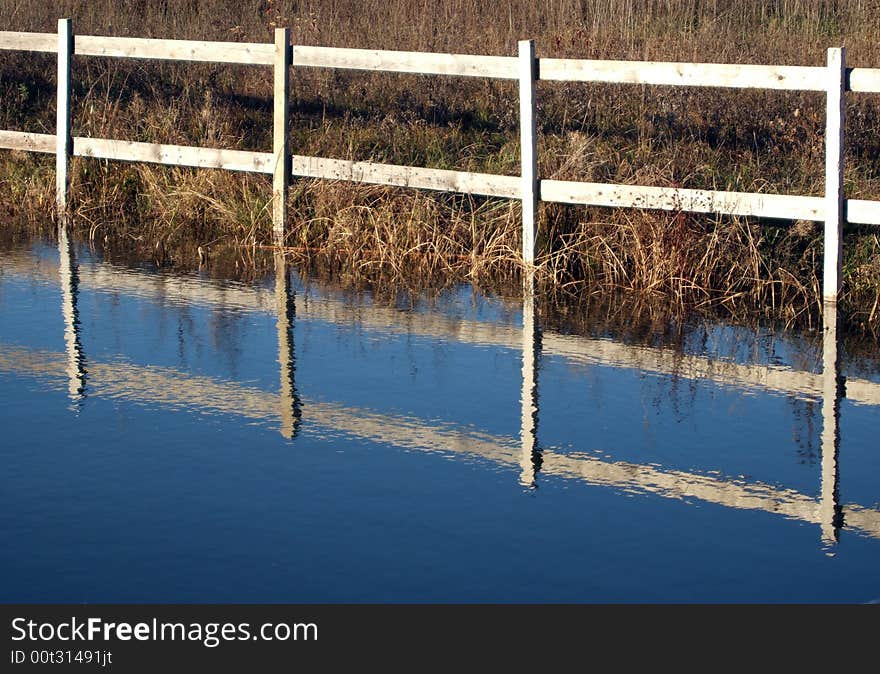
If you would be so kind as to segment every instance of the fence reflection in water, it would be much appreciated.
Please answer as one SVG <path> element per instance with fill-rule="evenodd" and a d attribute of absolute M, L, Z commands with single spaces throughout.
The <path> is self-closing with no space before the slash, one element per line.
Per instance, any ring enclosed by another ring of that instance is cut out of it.
<path fill-rule="evenodd" d="M 689 496 L 735 508 L 760 509 L 819 524 L 823 545 L 832 546 L 838 539 L 841 526 L 880 538 L 880 512 L 868 508 L 841 505 L 839 468 L 841 399 L 846 395 L 840 360 L 840 335 L 837 329 L 837 306 L 833 303 L 826 305 L 824 315 L 822 379 L 822 434 L 821 485 L 819 502 L 789 490 L 631 464 L 582 457 L 574 458 L 541 446 L 539 439 L 539 374 L 544 338 L 536 312 L 533 284 L 530 288 L 528 277 L 524 288 L 521 339 L 522 373 L 520 437 L 514 450 L 509 439 L 457 431 L 336 405 L 304 400 L 297 391 L 295 344 L 296 295 L 288 262 L 280 252 L 275 253 L 275 290 L 280 396 L 254 401 L 250 413 L 264 417 L 277 415 L 281 435 L 295 441 L 305 410 L 307 419 L 355 434 L 422 449 L 473 453 L 504 464 L 519 463 L 519 483 L 530 490 L 538 487 L 539 472 L 584 480 L 591 484 L 611 484 L 676 498 Z M 95 364 L 96 375 L 88 375 L 78 308 L 80 281 L 75 249 L 64 227 L 59 230 L 59 279 L 61 283 L 67 387 L 70 400 L 78 405 L 93 388 L 100 394 L 102 376 L 107 380 L 110 369 L 127 379 L 139 378 L 149 382 L 141 373 L 124 374 L 125 368 Z M 192 380 L 183 396 L 198 404 L 237 408 L 241 413 L 247 413 L 243 392 L 214 387 L 200 395 L 192 393 L 204 384 Z M 174 395 L 174 385 L 169 381 L 161 382 L 162 396 Z M 221 401 L 224 396 L 234 399 L 228 406 Z M 18 358 L 9 353 L 7 367 Z M 143 387 L 140 395 L 150 397 Z"/>

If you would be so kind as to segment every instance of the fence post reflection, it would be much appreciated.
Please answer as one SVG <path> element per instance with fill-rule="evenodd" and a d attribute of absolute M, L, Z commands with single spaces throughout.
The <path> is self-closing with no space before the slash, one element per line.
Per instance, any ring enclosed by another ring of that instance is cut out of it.
<path fill-rule="evenodd" d="M 79 403 L 85 396 L 86 378 L 85 361 L 80 336 L 80 325 L 78 307 L 78 297 L 79 277 L 74 248 L 70 238 L 66 219 L 60 219 L 58 227 L 59 272 L 62 295 L 62 314 L 64 322 L 64 336 L 66 351 L 66 372 L 68 379 L 68 396 L 72 402 Z"/>
<path fill-rule="evenodd" d="M 837 542 L 842 519 L 842 513 L 839 496 L 839 469 L 838 458 L 840 439 L 839 423 L 841 398 L 844 390 L 843 379 L 840 370 L 839 352 L 840 338 L 837 327 L 838 316 L 836 302 L 825 302 L 823 308 L 823 369 L 822 373 L 823 393 L 822 415 L 823 419 L 821 475 L 821 493 L 819 509 L 819 519 L 821 526 L 823 543 L 832 545 Z"/>
<path fill-rule="evenodd" d="M 292 439 L 296 434 L 301 420 L 301 403 L 295 385 L 295 361 L 293 331 L 295 312 L 295 292 L 291 283 L 288 264 L 283 252 L 276 250 L 274 254 L 275 272 L 275 295 L 277 319 L 278 347 L 278 360 L 280 368 L 280 405 L 281 433 L 285 438 Z"/>
<path fill-rule="evenodd" d="M 537 439 L 538 413 L 538 365 L 542 346 L 540 328 L 535 315 L 534 278 L 532 273 L 526 272 L 523 290 L 522 370 L 521 421 L 521 443 L 522 443 L 520 484 L 529 488 L 537 488 L 537 476 L 542 464 L 542 458 Z"/>

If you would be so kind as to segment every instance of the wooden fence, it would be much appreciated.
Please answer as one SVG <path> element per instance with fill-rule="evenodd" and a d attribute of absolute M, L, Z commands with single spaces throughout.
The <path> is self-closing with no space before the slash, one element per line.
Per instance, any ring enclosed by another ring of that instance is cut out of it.
<path fill-rule="evenodd" d="M 212 42 L 73 35 L 71 20 L 60 19 L 57 34 L 0 32 L 0 49 L 57 53 L 57 126 L 55 135 L 0 130 L 0 148 L 56 154 L 57 207 L 63 212 L 67 207 L 69 157 L 78 156 L 263 173 L 273 175 L 273 222 L 276 241 L 281 242 L 287 227 L 286 194 L 292 176 L 332 179 L 483 195 L 522 200 L 523 259 L 530 266 L 534 261 L 536 214 L 539 201 L 611 207 L 623 207 L 772 218 L 824 221 L 824 298 L 835 301 L 840 288 L 842 229 L 844 222 L 880 225 L 880 201 L 846 199 L 843 191 L 845 92 L 880 93 L 880 68 L 847 68 L 844 48 L 829 48 L 825 67 L 682 63 L 536 58 L 533 41 L 520 41 L 517 57 L 508 57 L 333 48 L 290 45 L 290 29 L 277 29 L 274 44 Z M 825 195 L 821 197 L 581 182 L 541 179 L 538 175 L 535 88 L 537 80 L 808 91 L 825 92 L 827 101 Z M 506 79 L 519 81 L 522 174 L 509 176 L 292 155 L 288 132 L 289 81 L 291 67 L 313 67 Z M 194 61 L 272 66 L 274 70 L 274 127 L 272 152 L 257 152 L 79 137 L 72 137 L 70 115 L 71 59 L 72 55 Z"/>

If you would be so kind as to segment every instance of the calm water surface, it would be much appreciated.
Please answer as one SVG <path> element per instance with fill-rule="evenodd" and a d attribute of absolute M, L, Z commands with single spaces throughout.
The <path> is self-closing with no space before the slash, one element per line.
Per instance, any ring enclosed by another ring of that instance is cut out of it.
<path fill-rule="evenodd" d="M 543 329 L 530 302 L 485 298 L 464 286 L 433 301 L 391 307 L 306 282 L 279 260 L 274 275 L 251 285 L 109 265 L 84 247 L 65 242 L 36 242 L 0 253 L 0 452 L 3 462 L 0 495 L 0 601 L 9 602 L 646 602 L 659 601 L 880 602 L 880 366 L 845 354 L 835 338 L 703 325 L 672 344 L 640 345 Z"/>

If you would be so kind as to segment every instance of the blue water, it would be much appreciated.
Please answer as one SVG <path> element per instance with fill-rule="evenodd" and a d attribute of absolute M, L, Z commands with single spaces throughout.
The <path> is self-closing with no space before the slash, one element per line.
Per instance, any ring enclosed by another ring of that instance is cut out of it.
<path fill-rule="evenodd" d="M 4 465 L 0 482 L 0 601 L 21 602 L 868 602 L 880 600 L 880 391 L 879 363 L 841 353 L 840 374 L 847 377 L 846 396 L 838 399 L 823 384 L 823 335 L 751 330 L 719 323 L 694 326 L 676 343 L 633 345 L 614 335 L 597 337 L 525 332 L 522 301 L 484 297 L 466 286 L 433 299 L 389 305 L 305 281 L 286 267 L 287 289 L 271 275 L 251 285 L 212 280 L 204 272 L 178 276 L 108 264 L 82 246 L 37 242 L 0 253 L 0 449 Z M 838 435 L 823 431 L 823 406 L 839 405 Z M 524 349 L 537 366 L 523 369 Z"/>

